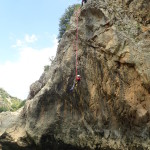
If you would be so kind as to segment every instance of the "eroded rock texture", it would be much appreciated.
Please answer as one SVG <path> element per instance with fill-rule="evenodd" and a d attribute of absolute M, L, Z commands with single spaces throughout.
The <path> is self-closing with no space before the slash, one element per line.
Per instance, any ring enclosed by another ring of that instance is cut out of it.
<path fill-rule="evenodd" d="M 8 144 L 24 149 L 39 149 L 46 150 L 50 149 L 59 150 L 75 150 L 79 149 L 92 150 L 113 149 L 130 150 L 143 150 L 150 149 L 150 59 L 150 0 L 90 0 L 82 7 L 79 18 L 79 34 L 78 69 L 82 79 L 73 92 L 69 90 L 74 82 L 75 74 L 75 54 L 73 41 L 74 41 L 76 32 L 75 17 L 71 18 L 71 27 L 64 35 L 58 47 L 57 55 L 49 71 L 41 77 L 39 81 L 32 85 L 29 99 L 24 107 L 15 119 L 12 126 L 12 122 L 8 125 L 3 127 L 1 134 L 0 141 L 4 147 Z M 1 119 L 1 127 L 5 118 Z"/>

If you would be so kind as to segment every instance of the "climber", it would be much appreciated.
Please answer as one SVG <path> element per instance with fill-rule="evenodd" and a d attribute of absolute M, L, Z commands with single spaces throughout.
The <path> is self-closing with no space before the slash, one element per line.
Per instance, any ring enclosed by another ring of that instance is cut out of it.
<path fill-rule="evenodd" d="M 81 79 L 81 76 L 79 75 L 76 76 L 76 80 L 78 83 Z"/>
<path fill-rule="evenodd" d="M 76 81 L 74 81 L 73 85 L 70 90 L 71 91 L 73 91 L 74 87 L 78 87 L 77 86 L 81 79 L 81 76 L 79 75 L 76 76 Z"/>
<path fill-rule="evenodd" d="M 84 5 L 82 4 L 87 2 L 87 0 L 82 0 L 82 2 L 81 6 L 82 6 Z"/>

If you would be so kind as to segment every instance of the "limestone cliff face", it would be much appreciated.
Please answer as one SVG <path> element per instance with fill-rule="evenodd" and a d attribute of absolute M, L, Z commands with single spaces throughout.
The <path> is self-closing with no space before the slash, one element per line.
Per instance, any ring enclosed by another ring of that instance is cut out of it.
<path fill-rule="evenodd" d="M 76 29 L 73 16 L 71 22 L 72 26 L 64 35 L 58 47 L 57 55 L 51 66 L 49 72 L 43 74 L 39 81 L 32 85 L 30 94 L 25 106 L 9 125 L 5 126 L 1 120 L 0 131 L 2 126 L 4 130 L 0 132 L 1 136 L 0 141 L 3 145 L 8 147 L 13 145 L 17 149 L 18 147 L 23 149 L 39 149 L 46 150 L 50 149 L 59 150 L 76 150 L 80 149 L 91 150 L 109 149 L 134 150 L 142 150 L 150 149 L 150 8 L 150 1 L 148 0 L 90 0 L 82 7 L 79 18 L 79 33 L 78 70 L 82 78 L 80 82 L 73 92 L 69 91 L 74 81 L 75 75 L 75 52 L 73 48 L 73 42 L 75 38 Z"/>

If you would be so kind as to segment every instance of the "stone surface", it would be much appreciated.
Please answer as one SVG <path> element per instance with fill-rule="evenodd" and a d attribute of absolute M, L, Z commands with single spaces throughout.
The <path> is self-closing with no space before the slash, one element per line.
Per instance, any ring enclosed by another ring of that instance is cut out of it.
<path fill-rule="evenodd" d="M 36 147 L 43 150 L 49 149 L 60 150 L 66 149 L 71 150 L 83 149 L 88 150 L 116 149 L 131 150 L 145 150 L 150 149 L 150 59 L 150 26 L 149 22 L 150 16 L 150 0 L 90 0 L 82 7 L 79 18 L 79 31 L 78 72 L 82 78 L 80 83 L 75 88 L 73 92 L 69 90 L 73 84 L 75 77 L 75 53 L 73 43 L 76 31 L 75 24 L 75 16 L 71 20 L 71 27 L 64 35 L 58 47 L 57 55 L 51 66 L 47 75 L 43 74 L 41 79 L 31 86 L 30 97 L 22 111 L 18 114 L 16 120 L 14 117 L 14 125 L 11 120 L 6 126 L 2 128 L 0 142 L 5 147 L 7 142 L 10 145 L 15 145 L 26 149 L 32 147 L 33 150 Z M 8 131 L 16 126 L 16 130 L 10 132 Z M 0 120 L 3 122 L 5 118 L 4 114 L 0 114 L 4 117 Z M 40 86 L 35 86 L 40 84 Z"/>

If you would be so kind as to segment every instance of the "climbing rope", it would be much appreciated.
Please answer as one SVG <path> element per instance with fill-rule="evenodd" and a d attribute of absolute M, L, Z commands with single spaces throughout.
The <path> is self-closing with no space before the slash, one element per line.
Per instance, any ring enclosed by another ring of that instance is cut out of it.
<path fill-rule="evenodd" d="M 75 67 L 76 71 L 75 69 L 76 75 L 76 82 L 74 82 L 72 87 L 71 87 L 70 91 L 74 91 L 73 90 L 77 82 L 80 81 L 80 75 L 78 75 L 78 19 L 80 12 L 80 7 L 78 11 L 76 11 L 76 38 L 73 43 L 73 45 L 74 43 L 73 48 L 75 47 L 76 55 L 76 69 Z"/>
<path fill-rule="evenodd" d="M 80 12 L 80 7 L 78 11 L 76 11 L 76 79 L 78 74 L 78 68 L 77 70 L 78 64 L 78 19 Z"/>

